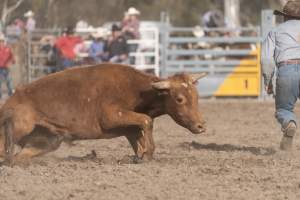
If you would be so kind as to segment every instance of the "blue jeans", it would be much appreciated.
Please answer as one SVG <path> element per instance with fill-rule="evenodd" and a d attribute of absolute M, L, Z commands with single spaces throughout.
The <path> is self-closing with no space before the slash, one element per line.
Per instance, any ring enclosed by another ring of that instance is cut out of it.
<path fill-rule="evenodd" d="M 66 58 L 62 58 L 62 62 L 61 60 L 62 64 L 62 70 L 75 66 L 75 62 L 72 60 Z"/>
<path fill-rule="evenodd" d="M 275 103 L 276 107 L 276 111 L 275 115 L 278 121 L 281 125 L 283 129 L 287 127 L 287 126 L 290 121 L 294 121 L 296 124 L 296 117 L 294 111 L 293 112 L 294 108 L 296 102 L 299 97 L 299 92 L 300 86 L 299 88 L 300 80 L 300 64 L 291 64 L 287 65 L 284 65 L 278 68 L 277 74 L 276 87 Z"/>
<path fill-rule="evenodd" d="M 7 90 L 8 90 L 8 94 L 10 97 L 13 93 L 12 79 L 11 79 L 9 71 L 7 68 L 0 67 L 0 98 L 2 98 L 2 83 L 5 82 L 6 82 Z"/>

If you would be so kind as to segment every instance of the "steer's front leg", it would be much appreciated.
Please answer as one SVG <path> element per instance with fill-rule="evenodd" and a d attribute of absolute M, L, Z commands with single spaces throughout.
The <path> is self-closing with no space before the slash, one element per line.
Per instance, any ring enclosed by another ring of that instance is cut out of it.
<path fill-rule="evenodd" d="M 110 106 L 109 112 L 103 112 L 105 113 L 101 118 L 100 123 L 103 128 L 108 130 L 110 129 L 126 127 L 131 126 L 137 126 L 140 132 L 135 138 L 136 131 L 128 135 L 128 139 L 132 146 L 137 156 L 142 159 L 145 156 L 147 159 L 152 156 L 154 149 L 153 139 L 152 138 L 153 122 L 152 118 L 144 114 L 138 113 L 117 108 L 112 109 Z"/>
<path fill-rule="evenodd" d="M 149 132 L 149 134 L 143 136 L 140 130 L 135 130 L 130 133 L 125 135 L 132 147 L 135 153 L 139 158 L 141 153 L 142 152 L 140 147 L 147 142 L 148 142 L 146 152 L 143 153 L 143 159 L 146 160 L 152 160 L 153 158 L 153 154 L 155 149 L 155 145 L 153 139 L 152 132 Z M 147 135 L 147 139 L 146 137 Z M 141 143 L 142 145 L 140 145 Z"/>

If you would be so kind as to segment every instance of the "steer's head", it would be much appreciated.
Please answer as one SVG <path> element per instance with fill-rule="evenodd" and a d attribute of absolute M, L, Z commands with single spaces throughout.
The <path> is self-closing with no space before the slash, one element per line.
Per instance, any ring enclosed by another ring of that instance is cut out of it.
<path fill-rule="evenodd" d="M 198 101 L 198 95 L 197 90 L 195 86 L 198 80 L 206 75 L 206 73 L 201 73 L 197 74 L 181 74 L 175 75 L 165 80 L 153 83 L 152 86 L 155 89 L 160 91 L 165 97 L 165 107 L 166 113 L 170 115 L 178 124 L 190 130 L 192 133 L 197 134 L 205 132 L 204 121 L 199 110 Z"/>

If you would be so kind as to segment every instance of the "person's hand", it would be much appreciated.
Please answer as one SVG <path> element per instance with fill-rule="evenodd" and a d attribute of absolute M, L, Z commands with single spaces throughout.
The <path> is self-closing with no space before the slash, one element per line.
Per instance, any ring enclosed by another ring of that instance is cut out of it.
<path fill-rule="evenodd" d="M 268 95 L 274 94 L 273 87 L 273 86 L 274 85 L 270 84 L 266 86 L 265 85 L 265 89 Z"/>
<path fill-rule="evenodd" d="M 119 56 L 119 59 L 123 61 L 127 59 L 127 55 L 125 54 L 123 54 Z"/>

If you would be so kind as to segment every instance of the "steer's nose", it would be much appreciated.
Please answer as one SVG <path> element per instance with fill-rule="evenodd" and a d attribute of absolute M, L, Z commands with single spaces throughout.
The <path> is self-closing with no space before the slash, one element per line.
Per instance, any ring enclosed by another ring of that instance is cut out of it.
<path fill-rule="evenodd" d="M 194 130 L 192 131 L 194 134 L 198 134 L 202 133 L 206 131 L 205 124 L 205 122 L 201 122 L 201 123 L 196 124 Z"/>

